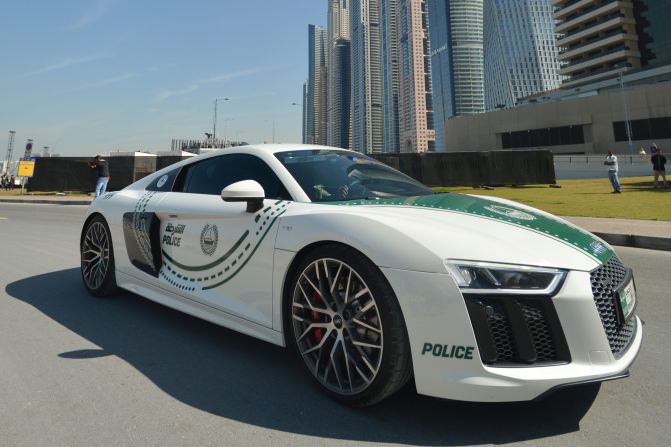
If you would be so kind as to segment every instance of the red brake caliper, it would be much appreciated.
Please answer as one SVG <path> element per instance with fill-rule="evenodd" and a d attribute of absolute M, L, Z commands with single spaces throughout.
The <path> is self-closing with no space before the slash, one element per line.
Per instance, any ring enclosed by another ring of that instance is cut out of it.
<path fill-rule="evenodd" d="M 321 343 L 323 337 L 325 332 L 325 328 L 314 328 L 314 334 L 315 340 L 317 344 Z M 312 297 L 314 304 L 323 303 L 323 301 L 317 292 L 313 290 Z M 311 311 L 312 317 L 314 322 L 318 322 L 320 318 L 318 311 Z"/>

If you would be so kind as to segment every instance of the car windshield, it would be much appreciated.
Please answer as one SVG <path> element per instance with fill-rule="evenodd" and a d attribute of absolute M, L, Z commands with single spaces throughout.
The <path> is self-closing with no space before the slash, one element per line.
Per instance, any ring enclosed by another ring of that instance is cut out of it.
<path fill-rule="evenodd" d="M 297 181 L 308 196 L 314 202 L 328 202 L 350 200 L 416 196 L 432 194 L 431 190 L 422 184 L 403 174 L 375 160 L 364 155 L 342 150 L 304 150 L 300 151 L 279 152 L 275 155 Z"/>

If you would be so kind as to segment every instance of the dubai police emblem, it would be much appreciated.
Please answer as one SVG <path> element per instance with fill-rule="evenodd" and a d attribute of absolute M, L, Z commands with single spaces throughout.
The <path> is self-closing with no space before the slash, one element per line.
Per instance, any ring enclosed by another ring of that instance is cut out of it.
<path fill-rule="evenodd" d="M 216 225 L 212 224 L 206 224 L 201 233 L 200 239 L 200 243 L 203 253 L 209 256 L 213 255 L 217 249 L 218 241 L 218 229 Z"/>
<path fill-rule="evenodd" d="M 493 205 L 491 206 L 486 206 L 485 209 L 491 212 L 511 218 L 521 220 L 527 221 L 531 221 L 536 220 L 536 217 L 528 213 L 518 210 L 506 207 Z"/>

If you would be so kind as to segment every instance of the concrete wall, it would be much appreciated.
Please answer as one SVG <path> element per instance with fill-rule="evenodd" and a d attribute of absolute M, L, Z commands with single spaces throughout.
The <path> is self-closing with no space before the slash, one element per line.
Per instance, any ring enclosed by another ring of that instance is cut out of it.
<path fill-rule="evenodd" d="M 624 99 L 621 90 L 575 99 L 526 105 L 510 109 L 451 119 L 445 123 L 445 135 L 446 147 L 436 149 L 448 152 L 494 150 L 502 149 L 501 133 L 577 125 L 583 125 L 585 144 L 579 145 L 544 147 L 538 149 L 548 149 L 558 154 L 579 153 L 593 153 L 602 154 L 614 149 L 617 153 L 629 153 L 629 142 L 615 142 L 613 122 L 625 121 Z M 667 117 L 671 117 L 671 85 L 665 83 L 635 89 L 625 90 L 630 120 Z M 663 148 L 671 148 L 671 140 L 657 140 L 656 143 Z M 636 150 L 641 146 L 648 147 L 652 141 L 633 141 Z"/>

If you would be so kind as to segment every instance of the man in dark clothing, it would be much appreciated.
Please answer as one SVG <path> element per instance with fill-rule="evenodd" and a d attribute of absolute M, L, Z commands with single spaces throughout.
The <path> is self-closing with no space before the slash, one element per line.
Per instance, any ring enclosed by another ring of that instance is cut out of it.
<path fill-rule="evenodd" d="M 658 182 L 660 175 L 663 179 L 665 189 L 668 185 L 666 175 L 665 165 L 667 161 L 665 157 L 662 154 L 662 150 L 658 148 L 653 156 L 651 157 L 651 161 L 653 165 L 654 177 L 654 188 L 658 188 Z"/>
<path fill-rule="evenodd" d="M 108 182 L 110 178 L 108 162 L 100 155 L 96 155 L 96 156 L 93 162 L 89 163 L 90 168 L 97 170 L 98 178 L 95 192 L 96 198 L 101 196 L 101 195 L 105 194 Z"/>

